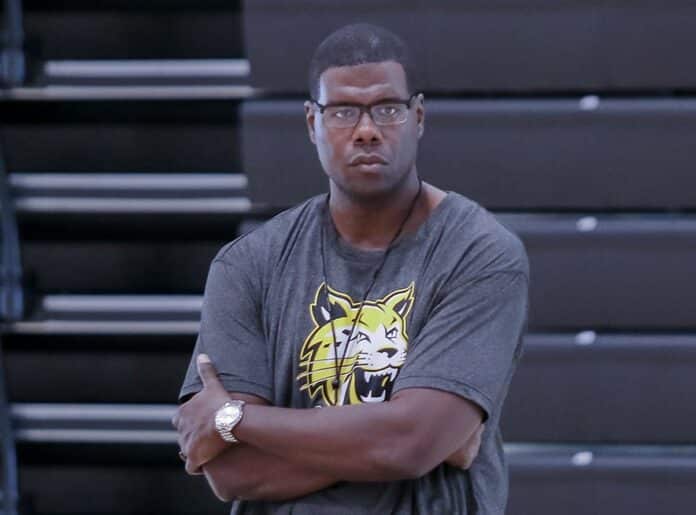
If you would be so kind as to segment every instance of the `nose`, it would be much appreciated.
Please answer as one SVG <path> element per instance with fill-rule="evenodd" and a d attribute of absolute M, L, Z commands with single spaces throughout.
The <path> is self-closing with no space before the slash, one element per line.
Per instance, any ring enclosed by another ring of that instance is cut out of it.
<path fill-rule="evenodd" d="M 365 111 L 361 115 L 360 119 L 354 129 L 353 136 L 354 143 L 357 145 L 373 144 L 381 142 L 382 136 L 378 126 L 373 121 L 369 113 Z"/>
<path fill-rule="evenodd" d="M 386 354 L 388 358 L 390 358 L 394 356 L 396 354 L 397 350 L 398 349 L 392 348 L 383 348 L 378 351 L 381 353 L 382 353 Z"/>

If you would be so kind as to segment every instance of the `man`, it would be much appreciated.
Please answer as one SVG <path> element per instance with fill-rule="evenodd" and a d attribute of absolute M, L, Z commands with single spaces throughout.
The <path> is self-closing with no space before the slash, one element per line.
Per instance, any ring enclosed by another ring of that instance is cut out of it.
<path fill-rule="evenodd" d="M 188 473 L 203 473 L 220 499 L 235 499 L 231 513 L 258 514 L 503 514 L 507 496 L 507 475 L 498 423 L 501 407 L 520 353 L 527 309 L 528 263 L 522 243 L 472 199 L 420 182 L 416 167 L 417 146 L 425 127 L 424 95 L 413 92 L 410 65 L 403 42 L 389 31 L 361 23 L 335 31 L 317 48 L 309 71 L 312 100 L 305 103 L 307 127 L 329 181 L 329 191 L 279 215 L 256 230 L 224 246 L 213 261 L 206 284 L 200 334 L 181 394 L 182 405 L 173 420 Z"/>

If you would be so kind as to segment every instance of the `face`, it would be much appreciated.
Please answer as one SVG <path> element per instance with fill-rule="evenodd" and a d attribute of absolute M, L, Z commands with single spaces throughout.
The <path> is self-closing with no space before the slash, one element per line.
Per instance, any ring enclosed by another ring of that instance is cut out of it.
<path fill-rule="evenodd" d="M 423 96 L 419 95 L 412 100 L 406 122 L 396 125 L 377 125 L 367 112 L 363 112 L 355 127 L 341 128 L 326 127 L 318 106 L 310 102 L 304 103 L 310 139 L 316 146 L 322 167 L 335 187 L 348 196 L 355 198 L 379 197 L 397 190 L 409 175 L 416 173 L 417 144 L 423 132 L 424 120 Z M 392 61 L 329 68 L 320 77 L 318 102 L 322 104 L 358 104 L 367 105 L 385 100 L 406 99 L 410 96 L 403 67 Z"/>

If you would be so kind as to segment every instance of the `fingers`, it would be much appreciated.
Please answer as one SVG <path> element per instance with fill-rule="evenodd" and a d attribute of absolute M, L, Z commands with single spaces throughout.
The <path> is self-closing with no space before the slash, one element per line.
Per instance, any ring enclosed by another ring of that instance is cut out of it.
<path fill-rule="evenodd" d="M 485 429 L 485 424 L 480 424 L 468 437 L 464 442 L 463 446 L 469 446 L 481 438 L 482 434 Z"/>
<path fill-rule="evenodd" d="M 482 435 L 485 429 L 485 424 L 480 424 L 473 433 L 469 436 L 464 445 L 447 458 L 446 462 L 447 464 L 467 470 L 471 467 L 479 452 L 482 441 Z"/>
<path fill-rule="evenodd" d="M 185 468 L 186 472 L 190 475 L 199 475 L 203 474 L 202 469 L 199 465 L 195 464 L 192 459 L 188 458 L 186 462 Z"/>
<path fill-rule="evenodd" d="M 468 442 L 468 447 L 475 457 L 478 452 L 481 442 L 482 438 L 482 434 L 485 429 L 485 424 L 481 424 L 471 436 Z"/>
<path fill-rule="evenodd" d="M 218 378 L 217 371 L 207 354 L 199 354 L 196 358 L 196 364 L 198 373 L 203 385 L 203 389 L 194 395 L 177 409 L 171 421 L 177 432 L 179 448 L 186 458 L 186 472 L 192 475 L 202 475 L 202 465 L 208 460 L 215 456 L 214 449 L 211 451 L 209 424 L 201 421 L 212 421 L 214 411 L 230 398 Z M 215 432 L 215 443 L 225 444 Z"/>
<path fill-rule="evenodd" d="M 485 428 L 485 424 L 481 424 L 473 434 L 467 447 L 465 463 L 463 468 L 467 469 L 471 467 L 479 452 L 482 438 L 482 434 Z"/>
<path fill-rule="evenodd" d="M 207 387 L 217 383 L 219 384 L 219 380 L 217 376 L 217 372 L 208 355 L 206 354 L 199 354 L 197 357 L 197 365 L 198 373 L 202 381 L 204 387 Z"/>
<path fill-rule="evenodd" d="M 185 470 L 190 475 L 199 475 L 203 474 L 202 467 L 203 462 L 199 447 L 192 445 L 191 439 L 183 435 L 179 434 L 178 439 L 178 443 L 180 456 L 185 462 Z"/>

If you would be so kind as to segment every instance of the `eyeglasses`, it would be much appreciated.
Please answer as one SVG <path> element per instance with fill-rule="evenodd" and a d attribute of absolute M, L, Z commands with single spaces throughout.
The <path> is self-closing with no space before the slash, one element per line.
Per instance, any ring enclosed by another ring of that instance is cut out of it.
<path fill-rule="evenodd" d="M 404 123 L 407 119 L 412 100 L 419 93 L 414 93 L 407 100 L 397 99 L 391 99 L 381 100 L 372 104 L 367 105 L 359 104 L 322 104 L 312 98 L 310 101 L 318 106 L 325 126 L 331 128 L 351 128 L 355 127 L 362 117 L 364 112 L 368 112 L 375 124 L 382 126 L 398 125 Z"/>

